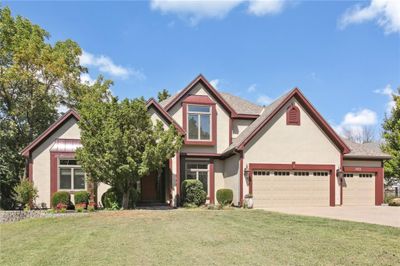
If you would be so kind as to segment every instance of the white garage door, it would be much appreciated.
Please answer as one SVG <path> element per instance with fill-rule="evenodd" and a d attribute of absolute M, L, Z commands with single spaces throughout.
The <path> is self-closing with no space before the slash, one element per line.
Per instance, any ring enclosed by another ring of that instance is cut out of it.
<path fill-rule="evenodd" d="M 329 206 L 329 182 L 330 176 L 329 172 L 325 171 L 266 171 L 253 171 L 253 186 L 254 206 L 257 208 L 287 206 Z"/>
<path fill-rule="evenodd" d="M 375 174 L 371 173 L 344 173 L 344 179 L 345 181 L 343 187 L 343 205 L 360 205 L 358 206 L 367 205 L 375 205 Z"/>

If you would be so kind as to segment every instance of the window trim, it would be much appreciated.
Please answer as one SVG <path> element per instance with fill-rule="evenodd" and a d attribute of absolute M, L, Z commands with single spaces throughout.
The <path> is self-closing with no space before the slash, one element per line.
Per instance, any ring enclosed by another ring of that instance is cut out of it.
<path fill-rule="evenodd" d="M 186 121 L 188 129 L 187 130 L 187 137 L 189 141 L 197 141 L 208 142 L 212 140 L 213 125 L 212 120 L 212 109 L 210 105 L 196 104 L 187 104 L 187 116 Z M 198 124 L 199 122 L 198 129 L 198 138 L 196 139 L 191 139 L 189 135 L 189 116 L 192 115 L 197 115 L 198 119 Z M 209 115 L 209 124 L 210 130 L 209 135 L 210 135 L 209 139 L 201 139 L 201 115 Z M 191 111 L 189 110 L 190 106 L 208 107 L 210 111 L 206 112 L 202 112 L 198 111 L 197 112 Z"/>
<path fill-rule="evenodd" d="M 84 173 L 85 182 L 85 187 L 82 189 L 75 189 L 74 186 L 74 173 L 75 169 L 79 169 L 83 170 L 81 166 L 82 165 L 64 165 L 60 164 L 60 161 L 63 160 L 77 160 L 74 158 L 64 157 L 60 158 L 61 157 L 57 158 L 57 191 L 65 191 L 72 192 L 83 191 L 87 191 L 87 185 L 86 178 L 87 176 L 85 172 Z M 59 171 L 63 168 L 66 169 L 70 168 L 71 170 L 71 188 L 69 189 L 64 189 L 60 188 L 60 183 L 61 171 Z"/>
<path fill-rule="evenodd" d="M 185 135 L 184 144 L 188 145 L 209 146 L 215 146 L 217 139 L 217 123 L 216 118 L 217 114 L 216 109 L 216 104 L 207 96 L 198 96 L 194 97 L 188 96 L 182 103 L 182 108 L 183 116 L 182 114 L 183 123 L 183 127 L 186 133 Z M 189 105 L 210 106 L 210 113 L 211 113 L 210 117 L 211 123 L 210 127 L 211 139 L 209 140 L 193 140 L 189 139 L 188 124 L 188 113 L 189 115 L 188 109 Z M 199 98 L 203 99 L 200 102 Z"/>
<path fill-rule="evenodd" d="M 196 180 L 199 180 L 198 172 L 207 172 L 207 188 L 206 193 L 207 191 L 207 197 L 210 197 L 211 185 L 211 169 L 210 165 L 211 165 L 210 161 L 202 160 L 187 160 L 185 163 L 184 180 L 187 180 L 187 172 L 189 171 L 188 164 L 203 164 L 207 165 L 207 169 L 197 169 L 191 168 L 189 169 L 194 169 L 196 172 Z"/>

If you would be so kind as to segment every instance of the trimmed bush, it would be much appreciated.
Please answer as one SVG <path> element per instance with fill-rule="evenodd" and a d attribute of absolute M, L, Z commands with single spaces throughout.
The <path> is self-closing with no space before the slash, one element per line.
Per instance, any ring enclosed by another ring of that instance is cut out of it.
<path fill-rule="evenodd" d="M 122 197 L 121 199 L 118 194 L 115 190 L 114 188 L 109 188 L 102 196 L 101 201 L 104 208 L 111 209 L 117 204 L 119 206 L 121 206 L 122 201 Z"/>
<path fill-rule="evenodd" d="M 75 205 L 78 204 L 88 204 L 90 193 L 86 191 L 79 191 L 74 194 L 74 197 Z"/>
<path fill-rule="evenodd" d="M 122 199 L 123 197 L 121 192 L 120 192 L 116 189 L 112 187 L 111 186 L 102 196 L 101 201 L 104 208 L 115 210 L 120 208 L 122 205 Z M 131 189 L 130 193 L 129 204 L 129 208 L 134 208 L 136 207 L 136 203 L 140 197 L 140 193 L 135 189 Z"/>
<path fill-rule="evenodd" d="M 400 198 L 395 198 L 389 201 L 389 206 L 400 206 Z"/>
<path fill-rule="evenodd" d="M 218 189 L 216 195 L 217 200 L 222 206 L 226 206 L 231 204 L 233 200 L 233 191 L 230 189 Z"/>
<path fill-rule="evenodd" d="M 55 192 L 52 197 L 52 205 L 54 209 L 59 203 L 63 204 L 67 206 L 70 205 L 70 194 L 68 192 L 62 191 L 58 191 L 60 192 Z"/>
<path fill-rule="evenodd" d="M 203 185 L 199 180 L 189 179 L 182 181 L 182 192 L 183 204 L 185 205 L 190 204 L 188 205 L 193 204 L 197 206 L 204 204 L 206 200 L 207 194 L 204 190 Z"/>

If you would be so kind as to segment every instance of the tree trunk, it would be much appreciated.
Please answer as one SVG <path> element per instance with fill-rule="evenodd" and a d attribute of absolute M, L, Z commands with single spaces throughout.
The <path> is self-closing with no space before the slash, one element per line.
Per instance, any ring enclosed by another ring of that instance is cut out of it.
<path fill-rule="evenodd" d="M 122 205 L 123 209 L 128 209 L 129 207 L 129 193 L 130 195 L 129 191 L 124 191 L 123 194 Z"/>

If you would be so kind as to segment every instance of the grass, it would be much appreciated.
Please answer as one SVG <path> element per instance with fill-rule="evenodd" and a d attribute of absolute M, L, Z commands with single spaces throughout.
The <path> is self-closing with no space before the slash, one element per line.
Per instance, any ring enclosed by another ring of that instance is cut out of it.
<path fill-rule="evenodd" d="M 174 211 L 135 211 L 101 212 L 79 217 L 48 218 L 25 220 L 20 222 L 0 225 L 0 265 L 162 265 L 178 264 L 183 265 L 283 265 L 336 265 L 340 264 L 371 265 L 400 265 L 400 229 L 383 226 L 318 218 L 287 215 L 254 210 L 232 210 L 220 211 L 179 209 Z"/>

